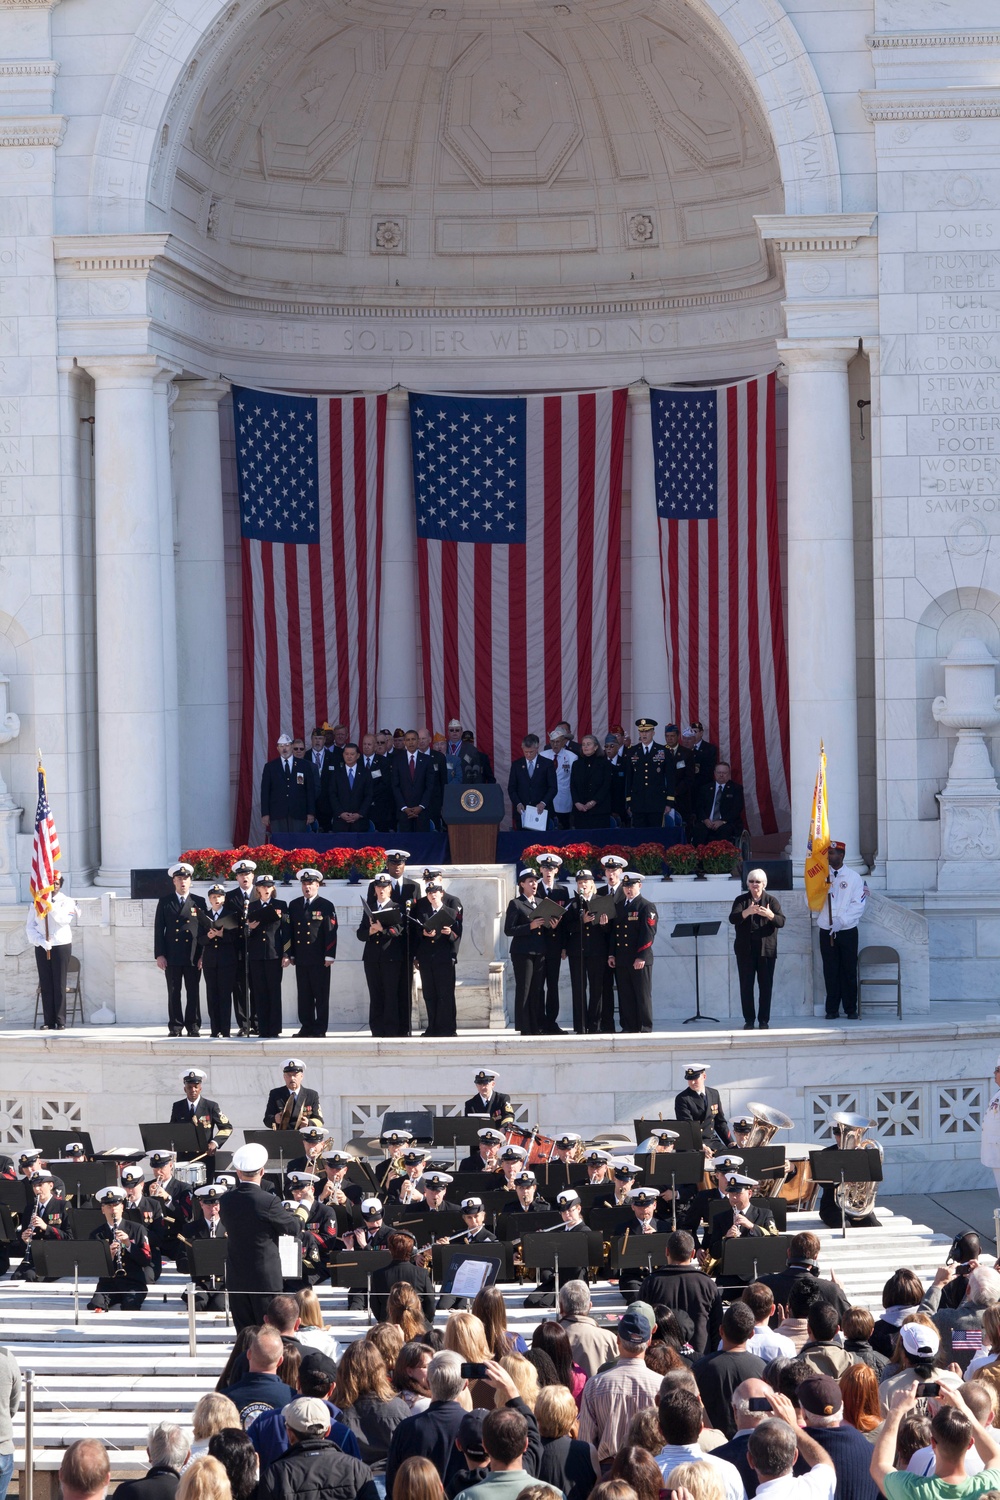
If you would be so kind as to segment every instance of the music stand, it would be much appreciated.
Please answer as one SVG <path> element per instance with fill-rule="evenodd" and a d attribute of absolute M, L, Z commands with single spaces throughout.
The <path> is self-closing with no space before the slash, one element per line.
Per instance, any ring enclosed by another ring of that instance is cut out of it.
<path fill-rule="evenodd" d="M 193 1239 L 187 1247 L 187 1257 L 190 1276 L 192 1281 L 213 1276 L 224 1282 L 226 1275 L 227 1253 L 227 1240 L 224 1235 L 216 1238 Z"/>
<path fill-rule="evenodd" d="M 497 1241 L 470 1245 L 434 1245 L 432 1251 L 432 1273 L 435 1280 L 442 1284 L 442 1294 L 451 1290 L 443 1284 L 447 1281 L 451 1266 L 464 1260 L 483 1260 L 496 1263 L 496 1272 L 484 1285 L 493 1285 L 496 1280 L 513 1281 L 513 1256 L 510 1244 Z"/>
<path fill-rule="evenodd" d="M 349 1289 L 356 1287 L 360 1278 L 364 1278 L 366 1285 L 366 1308 L 372 1321 L 376 1321 L 371 1308 L 371 1289 L 372 1273 L 392 1263 L 392 1254 L 387 1250 L 369 1250 L 341 1251 L 330 1267 L 330 1279 L 332 1285 Z"/>
<path fill-rule="evenodd" d="M 298 1131 L 284 1131 L 261 1129 L 245 1129 L 243 1133 L 246 1144 L 262 1144 L 268 1152 L 267 1168 L 277 1168 L 284 1178 L 287 1163 L 305 1154 L 304 1140 Z"/>
<path fill-rule="evenodd" d="M 772 1177 L 778 1177 L 779 1173 L 770 1169 L 779 1168 L 784 1169 L 786 1159 L 784 1145 L 745 1148 L 735 1147 L 732 1153 L 743 1156 L 743 1165 L 740 1170 L 746 1175 L 759 1179 L 765 1174 Z"/>
<path fill-rule="evenodd" d="M 200 1127 L 188 1121 L 181 1123 L 168 1124 L 158 1123 L 140 1123 L 139 1127 L 144 1149 L 147 1155 L 153 1152 L 172 1152 L 178 1160 L 189 1160 L 194 1156 L 204 1152 L 207 1141 L 212 1138 Z"/>
<path fill-rule="evenodd" d="M 32 1129 L 30 1132 L 33 1146 L 41 1151 L 44 1160 L 50 1155 L 60 1157 L 69 1142 L 77 1141 L 82 1144 L 88 1157 L 94 1157 L 93 1143 L 89 1132 L 79 1129 Z"/>
<path fill-rule="evenodd" d="M 554 1268 L 557 1297 L 560 1286 L 560 1265 L 568 1265 L 573 1268 L 600 1265 L 603 1259 L 603 1235 L 583 1229 L 567 1231 L 562 1234 L 526 1233 L 522 1239 L 522 1252 L 524 1264 L 537 1270 L 545 1268 Z"/>
<path fill-rule="evenodd" d="M 100 1227 L 105 1221 L 101 1208 L 84 1208 L 70 1207 L 68 1215 L 69 1224 L 75 1240 L 81 1242 L 88 1239 L 93 1230 Z"/>
<path fill-rule="evenodd" d="M 384 1213 L 384 1222 L 415 1236 L 417 1246 L 426 1246 L 428 1242 L 459 1233 L 466 1228 L 461 1213 L 448 1210 L 437 1210 L 415 1215 L 407 1205 L 388 1205 Z M 389 1207 L 396 1211 L 390 1216 Z"/>
<path fill-rule="evenodd" d="M 79 1326 L 79 1276 L 99 1278 L 113 1276 L 114 1269 L 109 1242 L 102 1240 L 89 1240 L 83 1241 L 45 1241 L 45 1275 L 58 1279 L 72 1275 L 74 1280 L 74 1326 Z"/>
<path fill-rule="evenodd" d="M 498 1173 L 478 1172 L 454 1173 L 454 1182 L 450 1189 L 453 1197 L 458 1200 L 472 1196 L 482 1197 L 484 1193 L 497 1190 L 499 1184 L 503 1182 L 502 1175 Z"/>
<path fill-rule="evenodd" d="M 704 1125 L 703 1121 L 668 1119 L 661 1118 L 656 1120 L 644 1119 L 634 1119 L 633 1124 L 637 1145 L 646 1140 L 654 1129 L 668 1129 L 675 1132 L 678 1137 L 674 1147 L 678 1151 L 702 1151 L 704 1137 Z"/>
<path fill-rule="evenodd" d="M 883 1181 L 882 1159 L 879 1151 L 872 1149 L 828 1149 L 810 1151 L 809 1158 L 812 1177 L 817 1182 L 838 1184 L 842 1187 L 848 1183 L 877 1183 Z M 846 1239 L 847 1216 L 842 1193 L 841 1212 L 842 1223 L 841 1237 Z"/>
<path fill-rule="evenodd" d="M 453 1149 L 455 1168 L 458 1164 L 458 1147 L 473 1148 L 479 1145 L 478 1130 L 493 1126 L 488 1116 L 481 1116 L 457 1116 L 435 1117 L 433 1127 L 434 1137 L 433 1144 L 437 1147 Z"/>
<path fill-rule="evenodd" d="M 751 1206 L 760 1207 L 765 1207 L 771 1211 L 778 1233 L 784 1233 L 787 1226 L 787 1203 L 783 1200 L 751 1195 Z M 721 1200 L 708 1203 L 708 1213 L 709 1233 L 711 1237 L 711 1227 L 716 1217 L 722 1212 L 728 1210 L 729 1206 L 728 1201 Z"/>
<path fill-rule="evenodd" d="M 30 1201 L 28 1197 L 25 1179 L 10 1180 L 6 1179 L 0 1179 L 0 1204 L 11 1212 L 18 1215 L 23 1212 L 27 1203 L 33 1200 L 33 1193 Z"/>
<path fill-rule="evenodd" d="M 722 1241 L 722 1264 L 719 1274 L 743 1284 L 749 1284 L 758 1280 L 760 1276 L 784 1270 L 787 1263 L 787 1247 L 791 1241 L 791 1235 L 767 1235 L 760 1237 L 747 1236 Z"/>
<path fill-rule="evenodd" d="M 65 1184 L 67 1201 L 75 1196 L 80 1207 L 84 1196 L 91 1196 L 102 1187 L 116 1185 L 118 1181 L 117 1165 L 111 1160 L 101 1160 L 83 1163 L 54 1159 L 49 1165 L 54 1174 L 62 1178 Z"/>
<path fill-rule="evenodd" d="M 647 1274 L 651 1274 L 655 1266 L 662 1266 L 667 1264 L 667 1243 L 670 1237 L 667 1233 L 657 1233 L 650 1235 L 629 1234 L 626 1241 L 626 1236 L 619 1236 L 612 1242 L 611 1259 L 611 1266 L 619 1271 L 635 1268 L 644 1268 Z"/>
<path fill-rule="evenodd" d="M 543 1231 L 561 1222 L 561 1213 L 557 1210 L 543 1210 L 526 1214 L 505 1213 L 498 1217 L 496 1233 L 499 1239 L 505 1242 L 513 1242 L 530 1233 Z"/>
<path fill-rule="evenodd" d="M 488 1246 L 466 1248 L 453 1255 L 446 1268 L 441 1287 L 442 1295 L 473 1299 L 485 1287 L 493 1286 L 498 1278 L 502 1256 L 480 1256 L 468 1252 L 477 1248 L 488 1249 Z M 495 1249 L 503 1248 L 497 1245 Z"/>
<path fill-rule="evenodd" d="M 719 1024 L 719 1019 L 703 1015 L 700 1011 L 700 975 L 698 941 L 700 937 L 709 937 L 717 934 L 721 926 L 721 921 L 702 921 L 676 924 L 670 935 L 672 939 L 693 938 L 695 945 L 694 949 L 696 989 L 696 1011 L 694 1015 L 684 1020 L 683 1024 L 688 1024 L 700 1020 L 708 1020 L 715 1024 Z"/>
<path fill-rule="evenodd" d="M 427 1145 L 435 1142 L 435 1117 L 430 1111 L 398 1111 L 388 1110 L 384 1115 L 380 1131 L 380 1136 L 394 1130 L 410 1130 L 416 1144 Z"/>
<path fill-rule="evenodd" d="M 9 1243 L 18 1239 L 20 1231 L 12 1213 L 6 1206 L 0 1204 L 0 1240 Z"/>
<path fill-rule="evenodd" d="M 677 1228 L 677 1185 L 700 1185 L 705 1172 L 705 1159 L 702 1151 L 684 1151 L 637 1156 L 635 1161 L 643 1169 L 643 1186 L 671 1187 L 673 1194 L 671 1201 L 671 1220 L 672 1230 Z"/>

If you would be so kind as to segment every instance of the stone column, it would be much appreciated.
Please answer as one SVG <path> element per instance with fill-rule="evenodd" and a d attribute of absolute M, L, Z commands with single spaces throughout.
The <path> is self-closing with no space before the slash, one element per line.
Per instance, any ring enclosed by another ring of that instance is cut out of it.
<path fill-rule="evenodd" d="M 154 387 L 160 546 L 164 729 L 166 773 L 165 791 L 167 847 L 173 861 L 181 853 L 179 800 L 180 796 L 180 759 L 178 713 L 178 673 L 175 568 L 175 509 L 170 450 L 170 412 L 175 393 L 172 371 L 162 369 Z"/>
<path fill-rule="evenodd" d="M 158 455 L 156 384 L 162 373 L 161 363 L 152 356 L 124 356 L 86 361 L 85 368 L 95 381 L 95 558 L 101 853 L 97 884 L 127 888 L 130 868 L 164 866 L 177 856 L 168 839 L 166 784 L 167 777 Z"/>
<path fill-rule="evenodd" d="M 812 793 L 821 739 L 827 751 L 831 837 L 846 842 L 848 864 L 859 865 L 859 843 L 855 599 L 850 417 L 847 365 L 857 352 L 857 341 L 805 340 L 778 343 L 788 374 L 788 647 L 791 771 L 792 846 L 797 874 L 804 855 Z"/>
<path fill-rule="evenodd" d="M 418 671 L 418 601 L 415 518 L 409 436 L 408 400 L 404 391 L 391 391 L 388 396 L 385 471 L 381 611 L 378 680 L 378 715 L 381 727 L 416 727 L 421 712 L 422 694 Z M 443 732 L 445 726 L 431 726 Z M 377 726 L 361 726 L 374 731 Z"/>
<path fill-rule="evenodd" d="M 663 619 L 659 532 L 655 493 L 654 453 L 650 413 L 650 395 L 648 385 L 638 384 L 629 388 L 631 455 L 631 526 L 630 571 L 632 639 L 631 708 L 626 717 L 649 716 L 658 720 L 661 729 L 680 710 L 672 703 L 668 679 L 665 625 Z"/>
<path fill-rule="evenodd" d="M 180 790 L 180 848 L 228 846 L 232 833 L 230 771 L 228 654 L 220 438 L 218 405 L 230 387 L 223 381 L 187 380 L 176 382 L 177 397 L 172 409 L 172 464 L 176 502 L 176 570 L 178 709 L 181 733 L 185 744 L 198 747 L 199 775 L 182 779 Z"/>

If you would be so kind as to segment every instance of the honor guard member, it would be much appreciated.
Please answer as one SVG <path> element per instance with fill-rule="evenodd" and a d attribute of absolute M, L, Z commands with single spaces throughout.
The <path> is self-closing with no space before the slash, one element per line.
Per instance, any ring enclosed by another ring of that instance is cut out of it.
<path fill-rule="evenodd" d="M 522 1035 L 538 1035 L 544 1032 L 545 941 L 543 931 L 545 920 L 537 915 L 538 872 L 525 867 L 518 874 L 518 893 L 509 903 L 505 914 L 504 934 L 511 939 L 509 952 L 515 980 L 514 1015 L 514 1028 Z"/>
<path fill-rule="evenodd" d="M 13 1273 L 15 1278 L 31 1282 L 49 1278 L 40 1277 L 33 1263 L 33 1246 L 42 1241 L 53 1241 L 67 1239 L 65 1199 L 55 1193 L 54 1180 L 49 1170 L 40 1170 L 31 1178 L 34 1202 L 20 1218 L 20 1238 L 23 1254 L 21 1265 Z"/>
<path fill-rule="evenodd" d="M 328 1141 L 328 1134 L 325 1127 L 319 1124 L 310 1123 L 300 1127 L 299 1133 L 303 1143 L 303 1154 L 289 1161 L 286 1168 L 286 1180 L 294 1172 L 303 1172 L 316 1173 L 322 1180 L 323 1174 L 322 1153 Z"/>
<path fill-rule="evenodd" d="M 701 1063 L 690 1063 L 685 1065 L 684 1076 L 687 1086 L 675 1096 L 675 1119 L 702 1122 L 704 1143 L 710 1151 L 714 1149 L 713 1135 L 725 1147 L 732 1148 L 734 1144 L 724 1112 L 718 1091 L 707 1086 L 706 1074 L 709 1065 Z"/>
<path fill-rule="evenodd" d="M 841 1005 L 849 1019 L 859 1019 L 857 980 L 858 926 L 864 914 L 868 891 L 866 883 L 858 873 L 844 864 L 846 845 L 839 841 L 830 843 L 827 896 L 822 908 L 816 915 L 826 994 L 825 1016 L 830 1019 L 838 1017 Z"/>
<path fill-rule="evenodd" d="M 618 1239 L 628 1234 L 630 1241 L 638 1237 L 671 1232 L 671 1222 L 657 1218 L 659 1199 L 656 1188 L 651 1186 L 641 1186 L 630 1189 L 628 1198 L 630 1210 L 615 1227 L 614 1237 Z M 646 1263 L 638 1267 L 630 1267 L 620 1270 L 618 1280 L 619 1290 L 624 1301 L 629 1304 L 637 1298 L 639 1285 L 651 1271 L 661 1268 L 665 1261 L 662 1257 L 652 1257 L 652 1266 Z"/>
<path fill-rule="evenodd" d="M 255 899 L 250 906 L 247 919 L 249 960 L 252 992 L 261 1037 L 276 1038 L 282 1034 L 282 983 L 283 959 L 286 940 L 287 903 L 275 898 L 275 879 L 267 873 L 254 877 Z"/>
<path fill-rule="evenodd" d="M 504 1215 L 514 1215 L 548 1211 L 550 1206 L 549 1202 L 537 1193 L 537 1177 L 533 1170 L 521 1168 L 512 1178 L 513 1195 L 502 1202 L 500 1213 Z"/>
<path fill-rule="evenodd" d="M 24 1208 L 29 1214 L 34 1203 L 34 1181 L 46 1171 L 41 1162 L 41 1151 L 37 1148 L 30 1148 L 21 1152 L 18 1157 L 18 1180 L 24 1184 Z M 59 1176 L 51 1173 L 55 1195 L 61 1198 L 65 1198 L 65 1184 Z"/>
<path fill-rule="evenodd" d="M 152 1265 L 152 1252 L 145 1229 L 139 1224 L 123 1217 L 125 1194 L 121 1188 L 109 1186 L 98 1191 L 94 1196 L 102 1211 L 105 1222 L 91 1232 L 90 1239 L 107 1243 L 111 1247 L 112 1273 L 98 1279 L 93 1296 L 87 1304 L 88 1311 L 105 1312 L 116 1306 L 128 1312 L 141 1309 L 147 1294 L 146 1272 Z"/>
<path fill-rule="evenodd" d="M 623 877 L 627 862 L 623 857 L 616 855 L 605 855 L 600 861 L 604 871 L 604 882 L 597 888 L 598 894 L 610 896 L 618 907 L 625 901 Z M 609 963 L 603 980 L 600 1031 L 612 1035 L 615 1031 L 615 977 L 613 968 Z"/>
<path fill-rule="evenodd" d="M 303 894 L 290 902 L 288 910 L 288 950 L 282 963 L 295 966 L 299 1028 L 296 1037 L 325 1037 L 328 1028 L 330 982 L 337 949 L 337 919 L 333 904 L 318 894 L 323 875 L 315 868 L 303 868 L 297 874 Z"/>
<path fill-rule="evenodd" d="M 364 910 L 357 932 L 358 939 L 364 943 L 363 963 L 369 994 L 369 1028 L 374 1038 L 409 1034 L 409 1024 L 401 1030 L 401 988 L 404 982 L 403 970 L 409 966 L 409 940 L 406 934 L 408 913 L 393 901 L 391 893 L 392 880 L 387 871 L 377 874 L 372 884 L 374 895 L 369 910 Z M 409 994 L 409 976 L 404 983 Z"/>
<path fill-rule="evenodd" d="M 319 1166 L 308 1168 L 319 1172 L 321 1185 L 317 1193 L 318 1200 L 346 1214 L 349 1205 L 358 1205 L 367 1194 L 359 1185 L 347 1180 L 347 1174 L 352 1158 L 340 1150 L 330 1149 L 320 1155 Z M 343 1213 L 338 1211 L 337 1216 L 339 1223 Z"/>
<path fill-rule="evenodd" d="M 509 1188 L 513 1187 L 513 1178 L 523 1169 L 527 1156 L 526 1150 L 519 1146 L 508 1144 L 502 1148 L 498 1156 L 498 1163 L 503 1176 L 503 1187 Z"/>
<path fill-rule="evenodd" d="M 382 1182 L 384 1194 L 388 1201 L 397 1202 L 405 1206 L 412 1206 L 422 1201 L 420 1185 L 429 1154 L 423 1147 L 411 1146 L 400 1154 L 399 1162 L 402 1171 Z"/>
<path fill-rule="evenodd" d="M 742 1156 L 735 1154 L 725 1154 L 711 1160 L 707 1165 L 713 1179 L 712 1187 L 698 1189 L 684 1208 L 683 1218 L 679 1220 L 680 1226 L 693 1235 L 697 1243 L 700 1239 L 701 1226 L 711 1224 L 711 1208 L 727 1200 L 727 1178 L 744 1164 Z"/>
<path fill-rule="evenodd" d="M 653 948 L 658 920 L 655 906 L 641 895 L 643 876 L 636 871 L 627 871 L 624 876 L 625 898 L 619 910 L 614 929 L 614 951 L 608 962 L 614 966 L 619 998 L 619 1014 L 622 1032 L 652 1032 L 652 990 Z"/>
<path fill-rule="evenodd" d="M 317 1091 L 303 1086 L 304 1060 L 290 1056 L 283 1065 L 284 1084 L 270 1090 L 265 1108 L 263 1122 L 266 1128 L 300 1130 L 303 1124 L 323 1124 L 323 1117 Z"/>
<path fill-rule="evenodd" d="M 504 1133 L 493 1126 L 485 1126 L 477 1131 L 479 1146 L 477 1153 L 471 1154 L 460 1162 L 457 1170 L 459 1174 L 472 1172 L 500 1174 L 499 1150 L 504 1144 Z"/>
<path fill-rule="evenodd" d="M 400 910 L 403 920 L 401 933 L 404 960 L 397 976 L 398 991 L 395 1017 L 390 1019 L 390 1029 L 372 1034 L 405 1036 L 410 1034 L 412 1006 L 413 932 L 406 920 L 420 894 L 418 884 L 405 876 L 406 861 L 410 858 L 409 852 L 398 847 L 385 852 L 386 871 L 390 881 L 389 901 Z M 374 881 L 368 886 L 367 903 L 371 908 L 375 904 L 376 896 Z"/>
<path fill-rule="evenodd" d="M 249 934 L 248 925 L 249 909 L 254 897 L 255 861 L 245 859 L 235 862 L 230 871 L 237 880 L 237 888 L 227 894 L 223 911 L 236 919 L 234 942 L 236 957 L 236 971 L 233 988 L 233 1001 L 238 1032 L 242 1038 L 258 1034 L 257 1016 L 254 1008 L 249 966 Z"/>
<path fill-rule="evenodd" d="M 237 971 L 237 943 L 240 921 L 234 909 L 226 909 L 226 890 L 221 884 L 215 884 L 207 892 L 207 912 L 201 915 L 202 935 L 201 969 L 204 978 L 211 1036 L 228 1038 L 231 1034 L 233 994 Z"/>
<path fill-rule="evenodd" d="M 556 1194 L 555 1205 L 562 1218 L 562 1224 L 553 1228 L 552 1233 L 556 1239 L 563 1232 L 585 1231 L 588 1227 L 583 1216 L 581 1201 L 575 1189 L 567 1187 Z M 523 1305 L 527 1308 L 552 1307 L 556 1301 L 554 1268 L 539 1268 L 538 1285 L 526 1298 Z M 560 1255 L 559 1274 L 560 1286 L 571 1280 L 589 1281 L 589 1268 L 564 1265 Z"/>
<path fill-rule="evenodd" d="M 566 920 L 546 924 L 542 929 L 545 959 L 545 990 L 543 1010 L 543 1034 L 565 1034 L 558 1023 L 559 1007 L 559 980 L 562 960 L 566 950 Z M 536 893 L 536 900 L 550 899 L 565 910 L 570 902 L 569 888 L 557 877 L 562 865 L 562 857 L 550 851 L 539 856 L 537 861 L 541 874 Z"/>
<path fill-rule="evenodd" d="M 140 1166 L 126 1166 L 121 1169 L 120 1182 L 125 1194 L 123 1217 L 141 1225 L 145 1229 L 151 1248 L 151 1265 L 147 1275 L 147 1282 L 159 1280 L 162 1270 L 162 1261 L 164 1230 L 163 1210 L 161 1201 L 148 1195 L 143 1171 Z M 186 1226 L 185 1239 L 191 1237 Z"/>
<path fill-rule="evenodd" d="M 261 1179 L 268 1157 L 266 1147 L 256 1144 L 245 1144 L 233 1156 L 233 1167 L 239 1179 L 238 1185 L 222 1196 L 220 1211 L 227 1236 L 226 1280 L 231 1311 L 237 1331 L 251 1324 L 259 1326 L 264 1322 L 264 1311 L 271 1298 L 283 1289 L 278 1240 L 283 1235 L 301 1236 L 301 1224 L 296 1217 L 284 1210 L 276 1198 L 261 1187 Z"/>
<path fill-rule="evenodd" d="M 563 927 L 571 981 L 573 1012 L 573 1028 L 576 1033 L 595 1033 L 602 1030 L 604 985 L 609 973 L 608 959 L 612 950 L 614 925 L 605 912 L 598 916 L 588 909 L 596 891 L 593 871 L 581 868 L 576 874 L 576 892 L 568 905 Z"/>
<path fill-rule="evenodd" d="M 203 1149 L 209 1160 L 209 1165 L 218 1148 L 226 1143 L 232 1134 L 233 1127 L 217 1102 L 203 1096 L 203 1084 L 207 1074 L 199 1068 L 191 1067 L 181 1077 L 185 1097 L 172 1105 L 169 1124 L 189 1123 L 197 1126 L 210 1136 Z"/>
<path fill-rule="evenodd" d="M 192 1241 L 226 1238 L 226 1232 L 220 1218 L 220 1203 L 226 1189 L 216 1182 L 196 1188 L 195 1196 L 201 1206 L 202 1216 L 190 1226 L 187 1237 Z M 225 1312 L 226 1302 L 223 1279 L 211 1274 L 205 1277 L 194 1280 L 195 1291 L 194 1304 L 197 1311 Z M 187 1303 L 186 1295 L 182 1293 L 181 1300 Z"/>
<path fill-rule="evenodd" d="M 178 1037 L 186 1027 L 188 1036 L 199 1037 L 201 1022 L 199 991 L 203 926 L 199 914 L 207 915 L 206 901 L 200 896 L 191 894 L 192 865 L 179 861 L 168 869 L 174 885 L 174 895 L 160 898 L 157 904 L 154 922 L 154 955 L 157 965 L 165 973 L 168 997 L 168 1034 Z M 181 999 L 182 987 L 185 993 L 183 1006 Z"/>
<path fill-rule="evenodd" d="M 625 750 L 627 789 L 630 823 L 633 828 L 660 828 L 668 798 L 673 802 L 673 784 L 668 788 L 665 782 L 667 769 L 665 747 L 653 739 L 657 721 L 646 717 L 635 720 L 639 743 Z"/>
<path fill-rule="evenodd" d="M 446 1198 L 447 1190 L 455 1180 L 452 1175 L 442 1171 L 425 1172 L 417 1181 L 417 1188 L 423 1197 L 409 1205 L 414 1212 L 419 1213 L 447 1211 L 452 1212 L 460 1212 L 459 1204 Z"/>
<path fill-rule="evenodd" d="M 487 1117 L 495 1124 L 505 1127 L 514 1124 L 514 1110 L 510 1096 L 497 1090 L 495 1086 L 498 1075 L 494 1069 L 481 1068 L 474 1077 L 475 1095 L 464 1102 L 463 1112 L 464 1116 L 483 1115 Z"/>
<path fill-rule="evenodd" d="M 759 1185 L 756 1179 L 740 1173 L 731 1173 L 726 1180 L 727 1209 L 720 1210 L 710 1222 L 705 1236 L 713 1258 L 721 1257 L 723 1241 L 727 1239 L 752 1237 L 759 1238 L 777 1233 L 772 1211 L 764 1205 L 751 1203 L 752 1192 Z"/>
<path fill-rule="evenodd" d="M 462 936 L 463 911 L 460 903 L 444 904 L 444 884 L 436 879 L 427 883 L 425 896 L 414 903 L 410 922 L 416 935 L 414 954 L 419 969 L 428 1024 L 423 1037 L 457 1037 L 457 1018 L 455 996 L 457 956 Z"/>

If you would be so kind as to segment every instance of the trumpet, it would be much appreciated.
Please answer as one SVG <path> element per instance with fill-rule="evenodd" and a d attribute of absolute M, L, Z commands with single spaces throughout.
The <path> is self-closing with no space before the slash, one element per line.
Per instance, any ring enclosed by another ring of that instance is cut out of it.
<path fill-rule="evenodd" d="M 412 1203 L 421 1199 L 421 1192 L 417 1189 L 415 1179 L 404 1177 L 400 1187 L 399 1197 L 398 1201 L 403 1205 Z"/>

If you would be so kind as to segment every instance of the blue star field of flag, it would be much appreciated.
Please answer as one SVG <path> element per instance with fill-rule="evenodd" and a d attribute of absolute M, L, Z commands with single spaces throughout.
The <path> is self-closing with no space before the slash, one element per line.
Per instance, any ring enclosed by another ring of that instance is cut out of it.
<path fill-rule="evenodd" d="M 716 395 L 714 391 L 654 390 L 650 391 L 654 453 L 655 490 L 658 516 L 661 520 L 713 520 L 718 518 L 718 501 Z"/>
<path fill-rule="evenodd" d="M 242 536 L 262 542 L 304 544 L 319 541 L 318 441 L 315 398 L 279 395 L 234 386 L 233 395 Z"/>
<path fill-rule="evenodd" d="M 470 399 L 410 394 L 411 439 L 418 536 L 427 540 L 491 543 L 524 543 L 526 534 L 526 404 L 523 399 Z"/>

